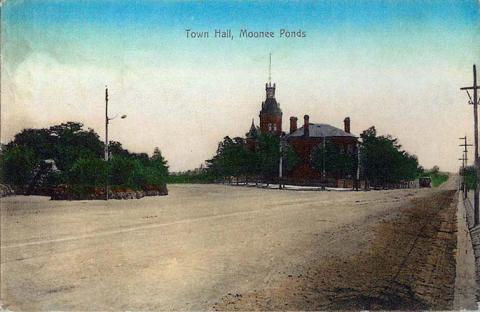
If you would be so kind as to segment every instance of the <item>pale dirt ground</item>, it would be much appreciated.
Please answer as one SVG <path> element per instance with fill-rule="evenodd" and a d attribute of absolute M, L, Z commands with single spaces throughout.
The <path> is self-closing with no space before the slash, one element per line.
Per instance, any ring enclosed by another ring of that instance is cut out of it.
<path fill-rule="evenodd" d="M 51 201 L 43 197 L 8 197 L 1 200 L 1 301 L 6 309 L 17 310 L 202 310 L 218 307 L 227 294 L 235 295 L 274 287 L 289 277 L 299 273 L 307 263 L 332 259 L 348 259 L 368 247 L 375 235 L 370 227 L 399 215 L 400 210 L 412 206 L 411 199 L 427 197 L 440 190 L 415 189 L 361 192 L 320 192 L 284 191 L 217 185 L 170 185 L 168 196 L 124 201 L 81 201 L 77 202 Z"/>

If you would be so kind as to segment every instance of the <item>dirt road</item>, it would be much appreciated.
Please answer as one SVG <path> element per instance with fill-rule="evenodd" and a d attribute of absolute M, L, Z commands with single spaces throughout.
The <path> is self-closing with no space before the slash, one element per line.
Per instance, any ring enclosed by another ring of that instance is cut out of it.
<path fill-rule="evenodd" d="M 410 288 L 414 296 L 400 295 L 402 299 L 409 298 L 408 307 L 447 307 L 449 303 L 451 270 L 450 251 L 455 245 L 450 236 L 452 232 L 449 205 L 453 194 L 447 191 L 426 189 L 361 192 L 314 192 L 284 191 L 214 185 L 175 185 L 170 187 L 170 196 L 127 201 L 54 202 L 42 197 L 9 197 L 1 200 L 1 302 L 11 310 L 107 310 L 236 309 L 355 308 L 373 303 L 370 307 L 388 307 L 380 298 L 386 294 L 380 290 L 386 287 L 393 293 L 408 290 L 401 285 L 419 281 Z M 436 280 L 437 273 L 406 274 L 422 264 L 433 262 L 442 270 L 440 280 Z M 439 294 L 445 297 L 437 306 L 430 300 Z M 445 291 L 436 292 L 437 282 L 445 286 Z M 422 287 L 421 279 L 434 288 Z M 446 235 L 447 239 L 437 240 L 438 235 Z M 431 239 L 439 244 L 430 248 Z M 365 286 L 364 282 L 373 283 L 371 289 Z M 445 256 L 440 259 L 434 258 L 437 253 Z M 351 305 L 352 300 L 365 304 Z"/>

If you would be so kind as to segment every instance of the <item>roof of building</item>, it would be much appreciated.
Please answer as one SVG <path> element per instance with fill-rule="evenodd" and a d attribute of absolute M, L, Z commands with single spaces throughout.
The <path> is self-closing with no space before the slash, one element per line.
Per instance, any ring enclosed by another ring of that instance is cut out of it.
<path fill-rule="evenodd" d="M 356 138 L 356 136 L 350 133 L 348 133 L 343 130 L 327 124 L 317 124 L 309 123 L 309 137 L 351 137 Z M 283 138 L 287 139 L 293 137 L 303 137 L 304 133 L 304 125 L 292 133 L 288 134 Z"/>
<path fill-rule="evenodd" d="M 252 123 L 250 129 L 249 128 L 249 132 L 246 133 L 246 137 L 249 138 L 256 138 L 258 135 L 258 131 L 259 131 L 257 127 L 255 126 L 254 121 L 252 118 Z"/>
<path fill-rule="evenodd" d="M 282 114 L 282 112 L 280 108 L 280 104 L 277 102 L 275 98 L 268 98 L 263 102 L 262 103 L 262 108 L 260 113 L 263 114 L 267 114 L 265 113 L 272 114 Z"/>

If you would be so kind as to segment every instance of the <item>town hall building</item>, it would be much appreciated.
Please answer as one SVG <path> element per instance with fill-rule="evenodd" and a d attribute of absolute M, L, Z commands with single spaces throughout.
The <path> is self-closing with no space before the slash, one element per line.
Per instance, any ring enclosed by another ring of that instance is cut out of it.
<path fill-rule="evenodd" d="M 312 161 L 312 154 L 314 150 L 326 142 L 336 145 L 340 151 L 352 155 L 357 155 L 358 139 L 350 130 L 350 118 L 346 117 L 343 121 L 343 129 L 338 128 L 328 124 L 318 123 L 311 123 L 308 115 L 304 116 L 302 125 L 298 127 L 298 118 L 294 116 L 290 117 L 290 125 L 288 133 L 282 131 L 282 111 L 275 97 L 276 85 L 269 82 L 265 85 L 266 99 L 262 103 L 260 114 L 260 126 L 256 127 L 253 120 L 249 131 L 246 135 L 246 139 L 248 148 L 254 149 L 256 145 L 256 139 L 260 133 L 269 133 L 280 137 L 283 143 L 291 146 L 299 157 L 301 161 L 293 169 L 285 173 L 285 179 L 290 183 L 303 185 L 314 184 L 321 181 L 327 181 L 329 185 L 340 187 L 352 187 L 354 178 L 352 175 L 342 176 L 330 176 L 322 177 L 322 173 L 314 168 Z"/>

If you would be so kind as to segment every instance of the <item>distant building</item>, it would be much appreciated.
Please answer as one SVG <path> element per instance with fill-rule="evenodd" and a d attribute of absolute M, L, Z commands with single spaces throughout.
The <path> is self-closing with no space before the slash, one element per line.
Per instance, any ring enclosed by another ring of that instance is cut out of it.
<path fill-rule="evenodd" d="M 276 84 L 267 83 L 265 87 L 266 93 L 266 99 L 262 103 L 262 107 L 259 115 L 260 119 L 260 127 L 256 127 L 253 120 L 249 131 L 246 135 L 247 146 L 251 149 L 255 149 L 257 137 L 261 133 L 270 133 L 279 136 L 285 142 L 293 148 L 301 160 L 299 164 L 290 171 L 285 173 L 285 178 L 290 182 L 297 184 L 310 184 L 322 181 L 322 173 L 318 170 L 314 168 L 312 161 L 312 153 L 325 141 L 335 144 L 341 151 L 352 155 L 356 155 L 358 146 L 358 138 L 350 132 L 350 117 L 344 118 L 344 125 L 343 129 L 338 128 L 327 124 L 318 123 L 311 123 L 308 114 L 304 116 L 303 124 L 299 129 L 297 123 L 298 117 L 290 117 L 290 126 L 289 133 L 282 132 L 282 113 L 280 106 L 275 97 Z M 324 178 L 336 186 L 343 186 L 350 187 L 353 182 L 354 176 L 327 176 Z"/>

